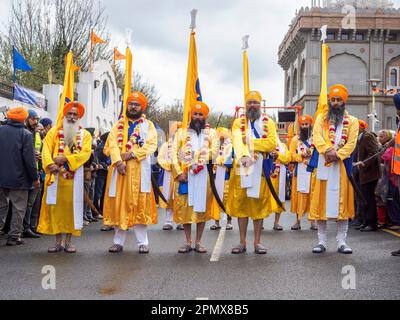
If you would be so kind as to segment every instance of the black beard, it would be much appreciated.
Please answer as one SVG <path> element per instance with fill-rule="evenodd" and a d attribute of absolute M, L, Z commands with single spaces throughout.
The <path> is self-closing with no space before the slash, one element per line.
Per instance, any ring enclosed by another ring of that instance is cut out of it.
<path fill-rule="evenodd" d="M 255 120 L 259 119 L 261 116 L 261 111 L 260 109 L 256 109 L 253 108 L 246 110 L 246 116 L 248 119 Z"/>
<path fill-rule="evenodd" d="M 300 128 L 300 140 L 304 142 L 308 140 L 310 138 L 312 130 L 311 126 L 310 128 Z"/>
<path fill-rule="evenodd" d="M 199 120 L 192 120 L 190 124 L 190 129 L 194 130 L 197 134 L 198 135 L 200 135 L 201 131 L 205 129 L 206 123 L 206 122 L 204 119 L 203 121 Z"/>
<path fill-rule="evenodd" d="M 329 103 L 328 120 L 334 120 L 335 124 L 335 125 L 339 125 L 343 121 L 345 110 L 345 104 L 341 105 L 343 106 L 338 108 L 333 108 L 329 102 L 328 105 Z"/>
<path fill-rule="evenodd" d="M 142 117 L 143 113 L 143 111 L 142 110 L 136 113 L 137 112 L 129 112 L 128 108 L 126 111 L 126 115 L 129 119 L 134 120 L 136 120 Z"/>

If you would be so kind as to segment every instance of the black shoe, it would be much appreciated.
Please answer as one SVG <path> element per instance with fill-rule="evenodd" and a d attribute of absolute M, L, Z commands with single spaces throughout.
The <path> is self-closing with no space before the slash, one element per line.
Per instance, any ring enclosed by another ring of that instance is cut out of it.
<path fill-rule="evenodd" d="M 399 251 L 393 252 L 392 251 L 392 256 L 400 257 L 400 249 Z"/>
<path fill-rule="evenodd" d="M 338 251 L 339 253 L 348 255 L 353 253 L 352 249 L 348 246 L 346 245 L 342 245 L 339 249 L 338 247 Z"/>
<path fill-rule="evenodd" d="M 369 226 L 365 226 L 367 227 L 360 229 L 361 232 L 374 232 L 378 231 L 378 228 Z"/>
<path fill-rule="evenodd" d="M 326 247 L 321 244 L 318 245 L 314 247 L 312 252 L 316 254 L 321 254 L 325 252 L 326 252 Z"/>
<path fill-rule="evenodd" d="M 37 239 L 41 237 L 35 233 L 31 230 L 30 229 L 22 233 L 23 238 Z"/>
<path fill-rule="evenodd" d="M 363 224 L 359 224 L 355 226 L 354 229 L 359 230 L 363 229 L 367 226 Z"/>
<path fill-rule="evenodd" d="M 17 237 L 19 238 L 8 238 L 6 245 L 7 246 L 16 246 L 23 245 L 24 243 L 24 242 L 21 238 Z"/>

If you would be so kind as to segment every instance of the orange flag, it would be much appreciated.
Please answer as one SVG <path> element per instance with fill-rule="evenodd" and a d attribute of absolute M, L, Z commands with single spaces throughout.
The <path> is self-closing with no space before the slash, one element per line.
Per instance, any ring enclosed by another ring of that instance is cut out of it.
<path fill-rule="evenodd" d="M 114 48 L 114 61 L 121 60 L 125 60 L 126 58 L 125 54 L 124 56 L 121 52 L 119 52 L 117 48 Z"/>
<path fill-rule="evenodd" d="M 92 31 L 91 34 L 91 40 L 92 44 L 101 43 L 106 43 L 108 42 L 102 39 L 93 32 L 95 31 Z"/>

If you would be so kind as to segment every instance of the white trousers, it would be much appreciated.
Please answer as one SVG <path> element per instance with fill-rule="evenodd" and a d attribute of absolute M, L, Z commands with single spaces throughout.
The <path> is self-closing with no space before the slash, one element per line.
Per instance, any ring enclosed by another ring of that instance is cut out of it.
<path fill-rule="evenodd" d="M 173 209 L 166 209 L 166 217 L 165 224 L 169 225 L 173 225 Z"/>
<path fill-rule="evenodd" d="M 137 240 L 138 248 L 142 245 L 148 246 L 149 244 L 147 233 L 147 225 L 135 225 L 133 228 Z M 115 233 L 114 240 L 114 244 L 120 245 L 123 246 L 125 245 L 126 238 L 128 234 L 128 231 L 125 231 L 118 228 L 116 228 Z"/>
<path fill-rule="evenodd" d="M 336 236 L 337 244 L 337 245 L 339 249 L 342 245 L 346 245 L 347 234 L 348 230 L 348 221 L 337 221 L 337 238 Z M 318 222 L 317 220 L 318 232 L 319 244 L 324 245 L 322 246 L 327 247 L 327 221 L 323 221 L 319 220 Z"/>

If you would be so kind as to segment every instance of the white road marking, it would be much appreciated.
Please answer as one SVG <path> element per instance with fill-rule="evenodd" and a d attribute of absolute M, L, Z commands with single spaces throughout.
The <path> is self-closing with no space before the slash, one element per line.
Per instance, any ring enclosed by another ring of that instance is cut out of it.
<path fill-rule="evenodd" d="M 225 223 L 225 224 L 221 229 L 217 240 L 211 257 L 210 262 L 218 262 L 220 258 L 220 257 L 224 242 L 226 230 L 226 224 L 228 223 Z"/>
<path fill-rule="evenodd" d="M 201 296 L 200 298 L 196 298 L 197 301 L 203 301 L 201 300 L 206 301 L 210 299 L 205 297 L 202 298 Z"/>

